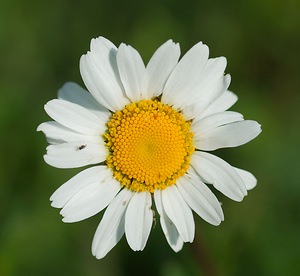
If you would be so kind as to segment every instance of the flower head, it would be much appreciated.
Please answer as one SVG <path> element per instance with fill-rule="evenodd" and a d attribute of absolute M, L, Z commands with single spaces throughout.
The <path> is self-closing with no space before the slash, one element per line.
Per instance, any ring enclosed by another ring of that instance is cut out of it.
<path fill-rule="evenodd" d="M 62 208 L 61 213 L 64 222 L 76 222 L 92 216 L 107 208 L 93 238 L 92 253 L 98 258 L 103 258 L 118 242 L 125 233 L 129 246 L 134 250 L 144 250 L 153 222 L 154 207 L 151 200 L 154 200 L 162 229 L 169 244 L 175 252 L 181 250 L 184 242 L 193 242 L 195 227 L 192 210 L 212 225 L 219 225 L 224 218 L 220 203 L 209 187 L 211 185 L 228 197 L 240 202 L 250 189 L 256 185 L 256 178 L 247 171 L 233 167 L 218 157 L 207 152 L 221 148 L 238 146 L 246 143 L 255 138 L 262 130 L 256 121 L 244 120 L 241 114 L 228 110 L 237 100 L 237 96 L 228 90 L 230 75 L 224 75 L 227 60 L 223 57 L 210 59 L 208 47 L 200 42 L 194 46 L 179 60 L 180 52 L 179 45 L 169 40 L 156 50 L 146 67 L 137 51 L 129 45 L 121 44 L 118 48 L 107 39 L 100 37 L 91 41 L 91 50 L 80 58 L 80 71 L 88 92 L 74 83 L 67 83 L 58 91 L 58 99 L 51 100 L 45 106 L 45 110 L 54 121 L 42 123 L 37 129 L 44 132 L 50 145 L 44 158 L 47 163 L 57 168 L 73 168 L 92 165 L 76 175 L 56 190 L 50 199 L 53 207 Z"/>

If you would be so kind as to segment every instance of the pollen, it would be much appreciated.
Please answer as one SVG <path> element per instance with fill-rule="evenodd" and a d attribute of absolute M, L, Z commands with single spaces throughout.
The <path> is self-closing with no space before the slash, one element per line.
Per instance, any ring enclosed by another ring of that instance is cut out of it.
<path fill-rule="evenodd" d="M 148 191 L 153 193 L 155 189 L 164 189 L 168 186 L 175 184 L 177 179 L 184 175 L 189 167 L 191 154 L 195 151 L 193 144 L 193 134 L 190 130 L 191 121 L 186 121 L 181 113 L 177 111 L 170 106 L 162 103 L 157 99 L 153 100 L 144 100 L 127 105 L 123 110 L 113 113 L 107 124 L 107 130 L 104 135 L 104 139 L 109 150 L 109 154 L 106 160 L 107 166 L 113 170 L 114 177 L 125 187 L 135 192 Z"/>

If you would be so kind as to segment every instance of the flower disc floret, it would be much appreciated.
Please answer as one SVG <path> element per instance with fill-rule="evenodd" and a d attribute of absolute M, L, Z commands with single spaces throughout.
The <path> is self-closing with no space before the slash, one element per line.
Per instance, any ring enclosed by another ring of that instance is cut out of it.
<path fill-rule="evenodd" d="M 144 100 L 127 105 L 123 110 L 112 113 L 111 118 L 107 124 L 107 131 L 104 136 L 106 144 L 109 149 L 109 154 L 106 160 L 108 166 L 113 170 L 114 176 L 122 185 L 134 191 L 148 191 L 153 193 L 155 189 L 164 189 L 168 186 L 175 184 L 176 180 L 184 174 L 189 167 L 190 157 L 194 151 L 193 140 L 193 134 L 190 130 L 191 121 L 185 121 L 181 113 L 176 111 L 170 106 L 166 104 L 162 104 L 159 100 Z"/>

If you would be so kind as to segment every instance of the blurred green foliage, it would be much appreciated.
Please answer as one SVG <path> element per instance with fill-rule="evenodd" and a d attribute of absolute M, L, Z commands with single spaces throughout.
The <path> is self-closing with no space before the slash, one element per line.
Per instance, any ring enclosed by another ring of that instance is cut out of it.
<path fill-rule="evenodd" d="M 21 275 L 156 275 L 163 276 L 204 275 L 206 270 L 201 265 L 206 258 L 220 275 L 296 275 L 299 270 L 300 190 L 299 150 L 300 132 L 299 108 L 300 66 L 300 2 L 295 0 L 277 1 L 266 0 L 238 1 L 173 1 L 169 0 L 137 1 L 78 1 L 0 0 L 0 47 L 1 53 L 0 76 L 0 128 L 1 132 L 0 183 L 0 275 L 8 276 Z M 97 260 L 91 255 L 90 248 L 94 232 L 101 218 L 101 214 L 82 222 L 74 224 L 65 224 L 61 222 L 58 209 L 51 208 L 48 199 L 54 190 L 80 170 L 58 170 L 45 164 L 42 157 L 46 144 L 44 137 L 35 131 L 38 124 L 49 119 L 43 109 L 44 102 L 56 97 L 56 92 L 64 82 L 71 80 L 83 85 L 78 68 L 79 57 L 89 49 L 90 39 L 101 34 L 117 44 L 124 42 L 138 49 L 146 62 L 157 47 L 170 38 L 180 43 L 183 54 L 199 40 L 209 45 L 212 57 L 223 55 L 228 59 L 227 73 L 232 75 L 231 90 L 238 94 L 239 100 L 233 109 L 242 112 L 246 118 L 257 120 L 262 124 L 263 132 L 255 141 L 239 148 L 223 150 L 216 152 L 232 164 L 252 171 L 258 179 L 258 186 L 239 204 L 217 194 L 223 205 L 226 220 L 218 227 L 212 227 L 196 216 L 196 240 L 193 245 L 186 244 L 182 252 L 175 254 L 168 246 L 158 224 L 152 232 L 144 252 L 132 252 L 124 239 L 102 260 Z M 202 255 L 197 248 L 200 244 L 204 245 L 207 256 Z"/>

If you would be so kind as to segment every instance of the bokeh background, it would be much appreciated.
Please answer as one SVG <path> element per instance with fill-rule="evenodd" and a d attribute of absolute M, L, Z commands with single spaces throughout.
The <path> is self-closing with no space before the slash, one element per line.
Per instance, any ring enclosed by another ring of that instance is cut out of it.
<path fill-rule="evenodd" d="M 192 275 L 296 275 L 300 268 L 300 182 L 299 152 L 300 130 L 299 102 L 300 74 L 300 2 L 295 0 L 207 1 L 186 0 L 94 1 L 90 0 L 80 1 L 0 0 L 0 94 L 0 149 L 0 275 L 106 275 L 110 276 L 137 275 L 181 276 Z M 141 252 L 131 252 L 124 238 L 103 260 L 95 260 L 90 251 L 93 234 L 103 214 L 75 224 L 63 224 L 58 210 L 50 207 L 49 197 L 59 186 L 80 170 L 58 170 L 45 164 L 42 157 L 47 144 L 42 133 L 35 132 L 37 125 L 49 119 L 42 107 L 49 100 L 56 97 L 57 90 L 67 81 L 75 81 L 83 86 L 78 67 L 80 56 L 88 50 L 90 39 L 100 35 L 107 37 L 117 45 L 124 42 L 138 49 L 146 63 L 157 47 L 170 38 L 180 43 L 183 54 L 199 40 L 209 45 L 211 57 L 226 56 L 228 60 L 226 72 L 232 75 L 231 90 L 238 94 L 239 100 L 233 109 L 244 114 L 245 118 L 257 120 L 262 124 L 263 132 L 257 139 L 239 148 L 220 150 L 215 152 L 232 164 L 250 170 L 258 179 L 258 186 L 239 204 L 219 194 L 225 214 L 225 221 L 218 227 L 211 226 L 196 216 L 196 241 L 192 244 L 186 244 L 181 252 L 176 254 L 168 247 L 159 225 L 154 228 L 145 250 Z"/>

